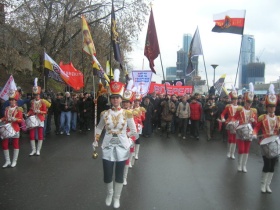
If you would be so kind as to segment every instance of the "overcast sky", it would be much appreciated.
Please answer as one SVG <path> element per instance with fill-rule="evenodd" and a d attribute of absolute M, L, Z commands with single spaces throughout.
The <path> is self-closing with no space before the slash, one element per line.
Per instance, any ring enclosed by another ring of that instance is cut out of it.
<path fill-rule="evenodd" d="M 280 15 L 279 11 L 280 5 L 280 0 L 274 0 L 200 0 L 193 1 L 177 0 L 167 1 L 163 0 L 153 0 L 153 10 L 156 27 L 164 71 L 167 67 L 176 66 L 177 52 L 183 45 L 183 34 L 189 34 L 193 35 L 197 27 L 199 28 L 209 85 L 213 84 L 213 69 L 210 64 L 216 64 L 220 65 L 216 69 L 216 79 L 225 72 L 227 74 L 226 79 L 227 86 L 234 82 L 238 63 L 241 40 L 241 35 L 224 33 L 216 33 L 211 31 L 215 24 L 213 21 L 213 15 L 224 12 L 231 9 L 246 10 L 244 34 L 254 35 L 255 41 L 255 54 L 260 57 L 260 61 L 266 63 L 265 76 L 265 82 L 276 81 L 280 77 Z M 147 28 L 147 23 L 143 28 L 139 39 L 135 42 L 134 51 L 130 56 L 133 60 L 133 64 L 134 70 L 141 69 L 144 61 L 144 70 L 149 69 L 147 58 L 144 55 L 144 47 Z M 163 79 L 160 58 L 159 56 L 155 61 L 155 68 L 158 74 L 153 76 L 153 80 L 158 82 Z M 200 56 L 200 60 L 199 73 L 202 79 L 206 79 L 203 61 L 203 56 Z"/>

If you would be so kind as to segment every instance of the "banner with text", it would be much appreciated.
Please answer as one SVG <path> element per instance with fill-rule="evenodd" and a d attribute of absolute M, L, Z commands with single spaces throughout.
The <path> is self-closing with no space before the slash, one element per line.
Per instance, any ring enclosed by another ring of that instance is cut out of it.
<path fill-rule="evenodd" d="M 136 87 L 138 91 L 139 89 L 142 96 L 146 96 L 149 91 L 149 88 L 151 83 L 152 73 L 152 71 L 148 70 L 147 71 L 143 70 L 133 70 L 132 72 L 134 87 Z"/>
<path fill-rule="evenodd" d="M 177 94 L 175 95 L 182 96 L 186 94 L 192 94 L 193 90 L 193 86 L 176 86 L 166 85 L 167 90 L 167 94 L 170 95 Z M 157 94 L 164 94 L 166 93 L 165 89 L 165 85 L 163 84 L 151 83 L 150 86 L 149 90 L 149 94 L 153 93 L 154 91 Z"/>
<path fill-rule="evenodd" d="M 6 101 L 7 100 L 9 99 L 9 94 L 10 90 L 17 90 L 16 84 L 12 75 L 11 75 L 3 88 L 0 93 L 0 98 L 1 98 Z"/>

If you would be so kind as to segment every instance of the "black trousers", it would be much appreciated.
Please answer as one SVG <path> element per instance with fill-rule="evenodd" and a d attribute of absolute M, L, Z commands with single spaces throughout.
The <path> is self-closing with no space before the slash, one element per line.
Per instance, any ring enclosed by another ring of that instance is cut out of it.
<path fill-rule="evenodd" d="M 274 171 L 274 167 L 277 160 L 277 156 L 276 158 L 269 159 L 264 156 L 263 157 L 264 164 L 263 168 L 263 172 L 267 173 L 269 172 L 273 173 Z"/>
<path fill-rule="evenodd" d="M 124 170 L 125 164 L 126 161 L 120 161 L 118 162 L 110 161 L 103 159 L 103 163 L 104 181 L 106 183 L 111 183 L 113 179 L 113 175 L 114 165 L 116 162 L 115 171 L 115 181 L 119 183 L 123 183 Z"/>

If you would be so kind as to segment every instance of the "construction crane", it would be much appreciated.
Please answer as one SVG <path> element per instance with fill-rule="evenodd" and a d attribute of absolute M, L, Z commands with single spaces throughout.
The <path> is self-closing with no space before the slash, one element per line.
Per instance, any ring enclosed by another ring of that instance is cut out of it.
<path fill-rule="evenodd" d="M 260 60 L 260 59 L 265 49 L 264 47 L 258 55 L 257 57 L 256 55 L 256 60 L 259 64 Z"/>

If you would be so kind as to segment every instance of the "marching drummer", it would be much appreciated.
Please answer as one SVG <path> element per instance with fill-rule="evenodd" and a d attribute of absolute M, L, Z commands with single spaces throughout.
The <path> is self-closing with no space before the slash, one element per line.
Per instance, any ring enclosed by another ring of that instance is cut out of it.
<path fill-rule="evenodd" d="M 101 148 L 103 153 L 103 163 L 104 181 L 106 184 L 107 190 L 107 194 L 105 202 L 109 207 L 114 199 L 114 208 L 120 208 L 120 198 L 123 186 L 125 162 L 129 157 L 130 147 L 132 143 L 127 135 L 127 126 L 130 130 L 130 135 L 129 137 L 136 136 L 136 127 L 133 118 L 132 112 L 129 110 L 122 109 L 120 105 L 122 101 L 122 99 L 124 88 L 124 84 L 118 81 L 120 72 L 119 70 L 114 70 L 114 81 L 110 83 L 110 101 L 112 105 L 111 109 L 103 111 L 101 114 L 100 121 L 96 128 L 96 134 L 94 138 L 93 147 L 98 147 L 98 142 L 102 131 L 104 127 L 106 131 L 104 137 Z M 116 164 L 115 169 L 115 185 L 113 188 L 113 178 L 114 164 Z"/>
<path fill-rule="evenodd" d="M 269 156 L 269 151 L 267 154 L 267 151 L 263 149 L 262 145 L 265 143 L 269 144 L 276 140 L 279 134 L 280 122 L 280 116 L 276 116 L 275 113 L 276 106 L 277 102 L 277 98 L 274 91 L 274 85 L 270 83 L 269 92 L 266 96 L 265 102 L 266 101 L 267 114 L 262 114 L 264 115 L 259 116 L 257 124 L 253 131 L 254 137 L 255 138 L 257 138 L 258 131 L 261 129 L 262 133 L 262 137 L 259 143 L 261 146 L 261 150 L 263 158 L 264 166 L 263 164 L 261 183 L 261 192 L 264 193 L 272 193 L 270 186 L 273 177 L 274 171 L 274 167 L 277 160 L 278 154 L 274 157 Z"/>
<path fill-rule="evenodd" d="M 6 161 L 2 168 L 6 168 L 10 166 L 14 168 L 17 164 L 17 162 L 19 151 L 19 142 L 20 130 L 19 123 L 21 123 L 23 118 L 22 112 L 23 112 L 22 108 L 17 106 L 17 101 L 19 97 L 19 93 L 20 92 L 11 90 L 9 93 L 9 100 L 10 106 L 8 106 L 5 110 L 4 117 L 0 119 L 0 122 L 6 122 L 4 130 L 5 129 L 7 133 L 1 143 L 4 154 L 5 160 Z M 12 140 L 14 150 L 13 151 L 13 159 L 11 164 L 11 162 L 9 152 L 9 138 L 13 139 Z M 4 135 L 1 132 L 1 136 Z M 10 134 L 11 136 L 8 135 Z"/>
<path fill-rule="evenodd" d="M 45 102 L 41 99 L 40 100 L 41 86 L 40 88 L 37 84 L 38 79 L 36 77 L 34 81 L 33 94 L 35 98 L 35 99 L 31 101 L 31 106 L 29 111 L 27 114 L 27 116 L 36 116 L 36 120 L 37 120 L 39 125 L 40 126 L 31 128 L 29 132 L 30 141 L 32 152 L 28 155 L 32 156 L 36 154 L 38 157 L 40 154 L 40 153 L 44 137 L 43 135 L 44 125 L 45 115 L 47 112 L 47 110 Z M 35 137 L 35 132 L 37 128 L 38 136 L 38 141 L 37 148 L 36 150 Z"/>
<path fill-rule="evenodd" d="M 221 114 L 221 119 L 223 123 L 224 121 L 226 125 L 230 123 L 236 122 L 236 121 L 234 117 L 238 107 L 237 102 L 238 97 L 237 92 L 233 86 L 233 90 L 229 93 L 229 97 L 231 98 L 231 104 L 226 105 L 226 106 L 222 113 Z M 227 131 L 228 137 L 228 145 L 229 143 L 227 157 L 233 159 L 235 159 L 234 152 L 235 154 L 236 144 L 236 136 L 235 132 L 229 130 Z M 227 120 L 225 120 L 225 118 L 227 115 Z"/>
<path fill-rule="evenodd" d="M 249 83 L 249 91 L 245 93 L 244 94 L 244 107 L 240 106 L 237 109 L 237 111 L 235 115 L 235 119 L 239 121 L 239 126 L 237 127 L 237 131 L 240 130 L 240 133 L 236 131 L 236 140 L 238 147 L 238 152 L 239 156 L 238 161 L 238 171 L 242 171 L 246 173 L 247 172 L 247 168 L 246 168 L 249 152 L 250 146 L 252 139 L 252 125 L 256 125 L 257 119 L 257 111 L 255 108 L 251 108 L 252 103 L 254 98 L 254 87 L 252 83 Z M 243 127 L 246 126 L 247 124 L 247 127 Z"/>

